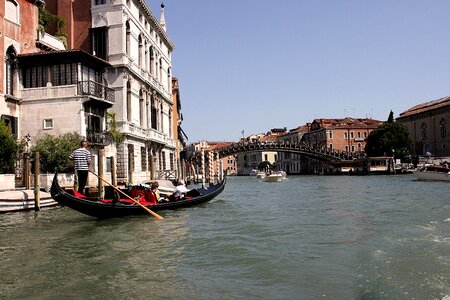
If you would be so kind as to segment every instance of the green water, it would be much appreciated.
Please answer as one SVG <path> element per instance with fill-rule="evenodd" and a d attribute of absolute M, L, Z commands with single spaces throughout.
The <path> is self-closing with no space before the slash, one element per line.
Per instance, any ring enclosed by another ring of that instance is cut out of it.
<path fill-rule="evenodd" d="M 450 299 L 450 183 L 416 181 L 412 175 L 355 177 L 339 176 L 290 176 L 285 182 L 267 183 L 253 177 L 230 177 L 224 192 L 212 202 L 195 207 L 160 213 L 166 218 L 159 222 L 149 215 L 99 221 L 66 208 L 55 208 L 37 212 L 0 214 L 0 299 L 365 299 Z"/>

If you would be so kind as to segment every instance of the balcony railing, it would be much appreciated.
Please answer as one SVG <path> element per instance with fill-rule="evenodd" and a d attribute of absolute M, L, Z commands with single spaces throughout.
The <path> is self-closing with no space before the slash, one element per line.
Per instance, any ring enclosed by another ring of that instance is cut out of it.
<path fill-rule="evenodd" d="M 106 132 L 102 132 L 88 129 L 86 133 L 87 134 L 86 139 L 90 144 L 95 145 L 108 145 L 109 143 L 108 136 Z"/>
<path fill-rule="evenodd" d="M 90 80 L 88 81 L 79 81 L 78 84 L 78 93 L 82 95 L 89 95 L 106 100 L 107 101 L 113 103 L 115 102 L 115 99 L 114 90 L 103 85 L 99 83 Z"/>

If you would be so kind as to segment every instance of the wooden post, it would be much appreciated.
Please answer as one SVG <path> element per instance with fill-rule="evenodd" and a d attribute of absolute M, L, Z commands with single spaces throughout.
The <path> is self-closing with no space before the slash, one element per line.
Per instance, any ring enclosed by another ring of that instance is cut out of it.
<path fill-rule="evenodd" d="M 28 153 L 24 153 L 24 173 L 23 177 L 24 181 L 23 183 L 26 189 L 29 190 L 30 188 L 30 181 L 31 171 L 30 158 L 30 154 Z"/>
<path fill-rule="evenodd" d="M 103 149 L 99 149 L 98 154 L 98 173 L 99 177 L 103 178 L 104 176 L 104 166 L 105 150 Z M 98 179 L 98 196 L 103 199 L 104 197 L 104 184 L 102 180 Z"/>
<path fill-rule="evenodd" d="M 35 152 L 35 156 L 34 175 L 34 195 L 35 207 L 35 211 L 40 211 L 40 156 L 39 152 Z"/>
<path fill-rule="evenodd" d="M 112 185 L 117 186 L 116 171 L 116 167 L 115 160 L 114 156 L 111 156 L 111 177 Z"/>
<path fill-rule="evenodd" d="M 205 188 L 206 184 L 205 167 L 205 152 L 203 148 L 201 150 L 201 166 L 202 184 L 202 188 Z"/>

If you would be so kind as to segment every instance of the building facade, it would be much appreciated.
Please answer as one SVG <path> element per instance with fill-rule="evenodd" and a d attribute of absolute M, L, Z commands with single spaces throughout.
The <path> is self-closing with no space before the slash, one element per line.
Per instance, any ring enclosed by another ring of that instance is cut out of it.
<path fill-rule="evenodd" d="M 177 140 L 174 115 L 178 115 L 179 111 L 174 106 L 174 100 L 172 92 L 172 65 L 171 58 L 174 45 L 167 34 L 164 13 L 164 8 L 162 4 L 160 21 L 157 19 L 145 1 L 135 0 L 98 1 L 86 0 L 73 1 L 69 0 L 49 0 L 47 6 L 49 10 L 64 18 L 67 24 L 69 48 L 80 48 L 108 62 L 112 66 L 106 70 L 103 84 L 114 90 L 115 102 L 110 111 L 114 113 L 118 130 L 124 134 L 124 141 L 117 146 L 117 181 L 125 183 L 138 183 L 148 178 L 153 179 L 176 175 L 179 163 L 177 159 Z"/>
<path fill-rule="evenodd" d="M 11 129 L 14 134 L 17 138 L 21 137 L 19 122 L 20 106 L 21 101 L 20 90 L 20 73 L 18 63 L 18 55 L 35 52 L 39 50 L 36 43 L 38 36 L 38 8 L 44 4 L 43 1 L 7 0 L 0 2 L 0 58 L 3 63 L 0 69 L 0 117 Z"/>
<path fill-rule="evenodd" d="M 450 156 L 450 134 L 447 130 L 450 119 L 450 96 L 435 100 L 423 103 L 415 106 L 401 113 L 400 114 L 396 121 L 402 123 L 408 130 L 412 143 L 411 148 L 414 155 L 425 156 L 446 157 Z"/>
<path fill-rule="evenodd" d="M 287 152 L 278 152 L 276 164 L 277 170 L 282 170 L 289 174 L 301 174 L 301 155 L 299 154 Z M 278 142 L 289 144 L 297 144 L 301 143 L 303 135 L 308 132 L 310 124 L 306 124 L 293 129 L 286 133 L 278 136 L 277 139 Z"/>
<path fill-rule="evenodd" d="M 311 124 L 309 131 L 303 135 L 303 141 L 306 145 L 315 149 L 324 149 L 326 148 L 333 151 L 337 151 L 351 153 L 359 152 L 363 153 L 365 148 L 366 143 L 369 133 L 384 123 L 377 120 L 365 118 L 354 118 L 346 117 L 348 118 L 328 119 L 315 119 Z"/>

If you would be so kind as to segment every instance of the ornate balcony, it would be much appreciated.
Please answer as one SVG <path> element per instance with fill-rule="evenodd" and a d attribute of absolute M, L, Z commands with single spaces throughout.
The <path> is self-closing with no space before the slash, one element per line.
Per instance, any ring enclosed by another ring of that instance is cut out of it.
<path fill-rule="evenodd" d="M 114 90 L 94 81 L 89 80 L 87 81 L 79 81 L 78 84 L 78 94 L 83 95 L 87 95 L 95 97 L 99 99 L 101 99 L 112 104 L 116 101 L 115 100 Z"/>
<path fill-rule="evenodd" d="M 105 146 L 109 144 L 108 134 L 105 132 L 96 131 L 91 129 L 88 129 L 86 132 L 86 140 L 92 145 Z"/>

